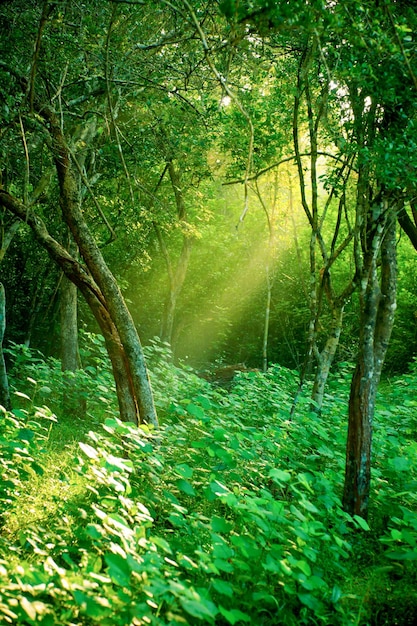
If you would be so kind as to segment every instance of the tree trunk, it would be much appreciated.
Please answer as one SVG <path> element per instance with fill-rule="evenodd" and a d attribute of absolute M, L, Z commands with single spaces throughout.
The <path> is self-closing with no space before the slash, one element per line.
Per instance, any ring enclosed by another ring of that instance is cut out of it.
<path fill-rule="evenodd" d="M 264 325 L 264 329 L 262 347 L 262 370 L 265 374 L 268 369 L 268 342 L 269 336 L 270 318 L 270 314 L 272 294 L 272 282 L 270 274 L 270 269 L 268 264 L 266 270 L 267 295 L 265 304 Z"/>
<path fill-rule="evenodd" d="M 175 272 L 169 272 L 169 281 L 168 294 L 165 303 L 162 320 L 161 331 L 161 340 L 166 342 L 172 345 L 175 316 L 178 296 L 180 295 L 186 276 L 192 247 L 192 243 L 185 234 L 182 248 Z"/>
<path fill-rule="evenodd" d="M 346 466 L 343 499 L 343 507 L 350 514 L 367 518 L 370 489 L 371 469 L 372 434 L 376 395 L 383 364 L 393 325 L 396 305 L 396 278 L 397 274 L 396 253 L 396 212 L 385 200 L 381 205 L 381 222 L 372 224 L 373 230 L 372 238 L 368 238 L 360 296 L 360 341 L 357 365 L 352 379 L 349 404 L 348 434 L 346 452 Z M 379 279 L 377 266 L 379 251 L 381 266 Z"/>
<path fill-rule="evenodd" d="M 54 144 L 54 156 L 60 190 L 61 207 L 64 220 L 69 228 L 83 258 L 91 274 L 101 293 L 105 306 L 117 332 L 125 357 L 125 376 L 129 382 L 129 386 L 133 395 L 133 403 L 137 408 L 137 423 L 151 423 L 157 426 L 158 421 L 149 378 L 141 343 L 137 331 L 130 313 L 115 279 L 107 265 L 88 227 L 81 210 L 77 181 L 71 166 L 70 155 L 58 120 L 55 114 L 48 106 L 40 107 L 40 113 L 48 124 Z"/>
<path fill-rule="evenodd" d="M 320 412 L 322 407 L 325 389 L 330 370 L 339 342 L 342 327 L 344 307 L 334 307 L 332 311 L 332 324 L 330 333 L 321 352 L 316 354 L 317 365 L 311 398 L 313 402 L 311 409 L 313 411 Z"/>
<path fill-rule="evenodd" d="M 175 270 L 173 269 L 170 257 L 166 246 L 162 239 L 162 234 L 157 227 L 157 234 L 165 260 L 167 266 L 168 276 L 168 293 L 166 298 L 162 317 L 161 332 L 161 339 L 166 342 L 172 345 L 175 316 L 177 304 L 177 300 L 182 290 L 188 269 L 189 261 L 193 243 L 189 233 L 185 230 L 183 233 L 183 242 L 179 258 L 178 258 Z M 180 173 L 171 159 L 168 163 L 168 170 L 176 202 L 178 220 L 180 225 L 186 228 L 187 213 L 186 206 L 182 189 Z"/>
<path fill-rule="evenodd" d="M 60 287 L 60 317 L 61 327 L 60 331 L 61 341 L 61 365 L 64 381 L 64 387 L 62 401 L 63 415 L 74 416 L 81 418 L 85 418 L 86 412 L 86 399 L 81 396 L 78 387 L 77 381 L 74 375 L 80 368 L 80 362 L 78 338 L 77 301 L 77 286 L 64 275 Z"/>
<path fill-rule="evenodd" d="M 103 334 L 111 363 L 115 381 L 121 420 L 138 423 L 142 418 L 137 401 L 133 385 L 128 357 L 117 328 L 108 309 L 106 300 L 95 281 L 82 265 L 68 253 L 68 251 L 50 236 L 43 221 L 29 208 L 5 191 L 0 189 L 0 204 L 30 226 L 41 245 L 46 249 L 53 260 L 57 262 L 68 278 L 78 286 L 98 323 Z M 155 419 L 152 423 L 157 424 L 156 412 Z"/>
<path fill-rule="evenodd" d="M 5 290 L 3 284 L 0 283 L 0 405 L 4 407 L 7 410 L 11 410 L 11 404 L 8 380 L 5 361 L 3 351 L 3 342 L 6 324 L 6 309 Z"/>

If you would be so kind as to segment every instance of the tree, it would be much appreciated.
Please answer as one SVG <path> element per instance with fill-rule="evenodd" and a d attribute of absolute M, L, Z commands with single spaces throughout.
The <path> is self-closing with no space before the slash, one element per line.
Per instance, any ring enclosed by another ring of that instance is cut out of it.
<path fill-rule="evenodd" d="M 0 193 L 0 203 L 17 217 L 28 222 L 36 236 L 67 275 L 82 291 L 104 334 L 115 377 L 121 415 L 123 419 L 136 422 L 149 422 L 157 424 L 157 419 L 141 344 L 131 317 L 115 280 L 107 266 L 82 213 L 76 175 L 74 171 L 74 161 L 64 133 L 62 121 L 48 102 L 49 92 L 38 89 L 37 94 L 36 71 L 40 56 L 40 43 L 54 7 L 48 7 L 45 2 L 36 36 L 35 55 L 32 61 L 29 79 L 3 61 L 2 68 L 8 82 L 13 84 L 14 90 L 19 94 L 17 103 L 27 116 L 40 122 L 49 139 L 59 190 L 59 195 L 63 219 L 77 244 L 84 262 L 85 268 L 61 247 L 49 234 L 42 221 L 27 204 L 21 202 L 12 194 L 2 189 Z M 52 84 L 45 75 L 47 86 L 52 89 Z M 54 95 L 59 96 L 62 84 Z M 13 116 L 9 123 L 12 128 L 14 120 Z M 30 13 L 32 20 L 37 14 Z M 19 115 L 19 108 L 14 114 Z"/>
<path fill-rule="evenodd" d="M 383 6 L 372 2 L 337 2 L 330 6 L 314 4 L 276 2 L 273 7 L 261 0 L 252 4 L 251 11 L 227 1 L 222 7 L 231 21 L 249 23 L 266 40 L 280 41 L 282 46 L 290 46 L 297 56 L 301 40 L 301 59 L 297 93 L 306 92 L 310 147 L 312 209 L 302 199 L 312 228 L 311 251 L 312 286 L 315 281 L 315 243 L 321 239 L 314 187 L 317 183 L 314 173 L 318 151 L 316 130 L 320 115 L 314 120 L 306 80 L 310 64 L 315 63 L 321 68 L 317 75 L 323 87 L 323 99 L 333 89 L 339 102 L 339 139 L 335 156 L 343 162 L 351 160 L 357 175 L 352 233 L 355 264 L 354 283 L 360 284 L 359 324 L 361 329 L 357 365 L 352 381 L 349 408 L 349 427 L 344 495 L 344 507 L 351 513 L 366 517 L 368 509 L 373 418 L 377 388 L 393 323 L 396 298 L 396 270 L 395 225 L 398 212 L 403 220 L 402 203 L 411 188 L 406 160 L 415 141 L 414 121 L 417 83 L 413 63 L 413 41 L 409 34 L 415 30 L 415 15 L 407 3 L 386 2 Z M 295 148 L 300 180 L 305 176 L 295 133 Z M 330 292 L 328 269 L 325 263 L 321 290 Z M 312 322 L 310 337 L 314 339 L 314 326 Z M 296 95 L 295 116 L 298 107 Z"/>

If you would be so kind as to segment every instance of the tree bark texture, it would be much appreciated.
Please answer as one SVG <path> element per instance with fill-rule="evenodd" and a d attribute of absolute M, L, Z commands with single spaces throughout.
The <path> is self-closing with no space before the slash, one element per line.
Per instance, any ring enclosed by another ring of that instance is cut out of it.
<path fill-rule="evenodd" d="M 345 478 L 343 498 L 343 507 L 350 514 L 367 518 L 370 491 L 372 436 L 377 389 L 387 348 L 393 325 L 396 306 L 396 288 L 397 274 L 396 251 L 396 210 L 385 201 L 381 205 L 381 216 L 377 223 L 373 223 L 372 236 L 367 238 L 367 247 L 361 283 L 360 300 L 360 339 L 358 361 L 352 380 L 349 403 L 349 412 Z M 381 266 L 378 272 L 378 260 Z"/>
<path fill-rule="evenodd" d="M 77 381 L 74 375 L 80 367 L 80 361 L 78 339 L 77 296 L 77 286 L 64 275 L 60 287 L 60 317 L 61 357 L 61 364 L 64 380 L 64 388 L 62 400 L 63 414 L 75 416 L 80 418 L 84 418 L 86 413 L 86 399 L 80 395 L 78 388 Z"/>
<path fill-rule="evenodd" d="M 312 394 L 311 398 L 313 402 L 312 410 L 320 412 L 322 407 L 325 388 L 332 363 L 338 346 L 342 328 L 344 307 L 334 306 L 332 310 L 332 318 L 331 329 L 324 346 L 321 352 L 316 354 L 316 358 L 317 364 L 313 386 Z"/>
<path fill-rule="evenodd" d="M 0 283 L 0 404 L 7 410 L 11 410 L 11 403 L 6 366 L 3 351 L 3 342 L 6 325 L 6 307 L 5 290 L 3 284 Z"/>

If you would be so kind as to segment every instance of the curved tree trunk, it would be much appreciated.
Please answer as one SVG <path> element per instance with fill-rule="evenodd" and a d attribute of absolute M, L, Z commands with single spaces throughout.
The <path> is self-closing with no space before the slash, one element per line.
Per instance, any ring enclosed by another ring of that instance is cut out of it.
<path fill-rule="evenodd" d="M 129 359 L 118 331 L 107 306 L 107 302 L 95 281 L 82 265 L 68 253 L 66 249 L 50 236 L 43 221 L 29 208 L 5 191 L 0 189 L 0 204 L 29 225 L 38 241 L 48 252 L 51 257 L 61 268 L 69 279 L 76 284 L 82 293 L 97 322 L 103 334 L 111 363 L 115 381 L 121 420 L 137 423 L 144 420 L 140 412 L 133 385 L 131 376 L 129 376 L 130 366 Z M 157 425 L 156 413 L 152 423 Z"/>
<path fill-rule="evenodd" d="M 58 120 L 54 112 L 48 107 L 40 107 L 40 114 L 47 121 L 54 144 L 54 156 L 60 189 L 61 206 L 64 220 L 69 228 L 79 249 L 80 253 L 86 264 L 103 297 L 106 307 L 119 336 L 125 355 L 125 373 L 134 397 L 134 403 L 138 409 L 137 422 L 151 423 L 157 426 L 158 422 L 148 373 L 140 340 L 132 318 L 121 292 L 113 275 L 105 262 L 100 250 L 91 233 L 81 211 L 77 180 L 72 169 L 69 151 Z"/>

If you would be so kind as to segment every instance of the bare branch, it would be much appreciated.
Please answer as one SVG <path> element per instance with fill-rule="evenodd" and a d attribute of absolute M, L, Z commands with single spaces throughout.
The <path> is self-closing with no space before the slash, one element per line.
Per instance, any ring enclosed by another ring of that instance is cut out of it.
<path fill-rule="evenodd" d="M 115 17 L 116 8 L 114 5 L 107 33 L 106 42 L 105 74 L 106 81 L 107 97 L 111 119 L 115 132 L 115 136 L 120 158 L 128 183 L 132 204 L 134 207 L 134 194 L 129 171 L 128 170 L 120 140 L 119 131 L 118 127 L 116 123 L 113 105 L 110 92 L 109 68 L 110 62 L 109 54 L 110 48 L 110 43 L 111 33 Z"/>
<path fill-rule="evenodd" d="M 30 111 L 33 111 L 34 96 L 35 88 L 35 80 L 38 60 L 39 58 L 41 41 L 43 33 L 45 27 L 50 13 L 53 9 L 53 7 L 49 10 L 48 4 L 48 0 L 45 0 L 43 6 L 42 13 L 39 25 L 31 67 L 29 82 L 28 89 L 29 87 L 28 95 L 29 101 Z"/>
<path fill-rule="evenodd" d="M 252 167 L 254 143 L 254 128 L 252 120 L 249 114 L 243 106 L 238 97 L 230 87 L 225 77 L 221 75 L 214 62 L 211 56 L 207 40 L 201 25 L 188 1 L 189 0 L 182 0 L 187 9 L 192 20 L 195 25 L 203 46 L 205 57 L 210 68 L 219 83 L 222 87 L 224 91 L 236 105 L 248 124 L 249 130 L 249 142 L 247 162 L 244 183 L 244 208 L 238 222 L 243 222 L 249 208 L 249 188 L 248 183 L 250 174 Z"/>

